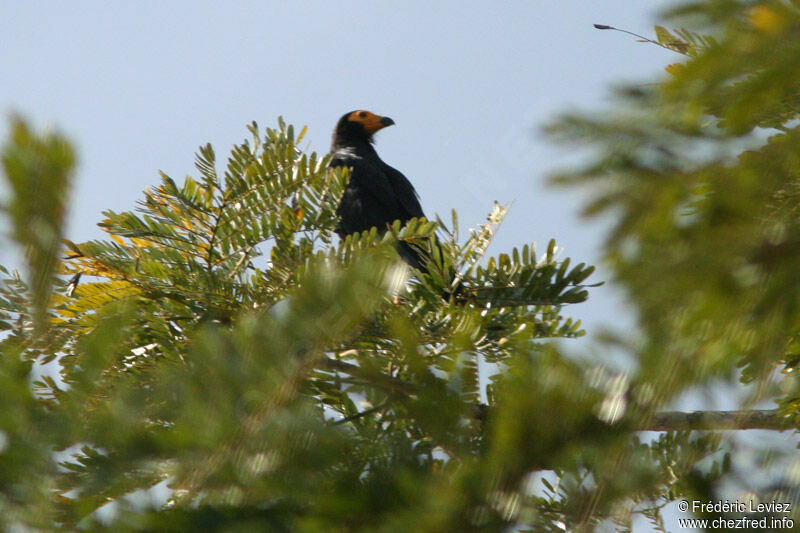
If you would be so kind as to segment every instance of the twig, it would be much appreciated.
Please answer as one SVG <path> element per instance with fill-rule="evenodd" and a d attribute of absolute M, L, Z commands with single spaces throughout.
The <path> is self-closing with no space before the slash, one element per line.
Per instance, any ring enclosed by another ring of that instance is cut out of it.
<path fill-rule="evenodd" d="M 388 402 L 385 402 L 381 404 L 357 413 L 353 415 L 342 418 L 333 422 L 334 425 L 342 424 L 356 420 L 365 416 L 367 416 L 384 408 L 387 406 Z"/>
<path fill-rule="evenodd" d="M 643 42 L 651 43 L 671 51 L 686 54 L 669 46 L 630 31 L 622 29 L 617 28 L 612 26 L 600 24 L 593 24 L 594 28 L 601 30 L 610 30 L 622 32 L 638 38 Z"/>
<path fill-rule="evenodd" d="M 354 377 L 365 379 L 369 383 L 379 386 L 385 389 L 406 394 L 414 393 L 417 390 L 415 385 L 381 373 L 368 371 L 356 365 L 328 358 L 324 358 L 319 366 L 323 369 L 339 371 L 350 375 Z"/>

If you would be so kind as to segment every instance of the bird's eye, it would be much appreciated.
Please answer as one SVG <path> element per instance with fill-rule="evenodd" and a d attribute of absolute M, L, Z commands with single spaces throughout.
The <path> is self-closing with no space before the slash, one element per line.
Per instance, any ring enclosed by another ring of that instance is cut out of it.
<path fill-rule="evenodd" d="M 363 111 L 359 113 L 359 117 L 362 118 L 366 118 L 367 116 L 367 112 Z"/>

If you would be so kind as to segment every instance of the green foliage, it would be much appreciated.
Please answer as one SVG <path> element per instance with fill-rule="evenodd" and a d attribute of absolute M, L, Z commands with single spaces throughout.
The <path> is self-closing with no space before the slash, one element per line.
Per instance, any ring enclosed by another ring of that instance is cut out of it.
<path fill-rule="evenodd" d="M 688 6 L 675 10 L 675 16 L 698 17 L 701 28 L 719 34 L 719 42 L 706 48 L 683 68 L 676 71 L 673 80 L 666 84 L 664 94 L 670 99 L 691 109 L 691 121 L 703 121 L 703 115 L 709 113 L 720 119 L 718 126 L 728 133 L 742 136 L 757 127 L 782 129 L 800 113 L 800 102 L 797 89 L 800 79 L 796 66 L 799 48 L 796 36 L 798 17 L 798 7 L 795 2 L 765 1 L 755 3 L 721 2 L 708 5 Z"/>
<path fill-rule="evenodd" d="M 588 217 L 613 214 L 613 225 L 605 243 L 606 259 L 638 312 L 641 337 L 632 349 L 639 364 L 630 384 L 631 408 L 645 416 L 691 390 L 712 391 L 723 382 L 735 387 L 736 379 L 750 386 L 740 395 L 743 408 L 768 400 L 778 403 L 783 416 L 798 421 L 800 382 L 796 379 L 798 332 L 800 328 L 800 251 L 798 247 L 800 167 L 797 97 L 800 93 L 800 6 L 795 2 L 724 2 L 697 2 L 674 8 L 668 16 L 669 23 L 691 22 L 692 31 L 655 28 L 658 42 L 689 56 L 684 64 L 666 69 L 670 75 L 658 83 L 623 89 L 613 116 L 565 116 L 549 128 L 557 138 L 593 148 L 584 166 L 556 177 L 558 183 L 588 188 L 591 192 L 583 213 Z M 770 484 L 730 474 L 718 480 L 699 481 L 680 490 L 724 500 L 732 486 L 768 495 Z M 779 475 L 770 482 L 796 491 L 797 482 Z M 790 469 L 793 454 L 772 454 L 774 462 Z M 735 437 L 724 442 L 729 451 L 737 446 Z M 737 458 L 750 460 L 742 451 Z"/>
<path fill-rule="evenodd" d="M 475 416 L 486 393 L 497 406 L 530 384 L 531 373 L 514 376 L 491 363 L 516 367 L 537 356 L 547 339 L 580 336 L 579 323 L 561 315 L 563 306 L 587 299 L 584 283 L 594 269 L 557 260 L 554 241 L 540 258 L 532 244 L 484 261 L 485 253 L 506 211 L 496 204 L 486 223 L 460 242 L 456 212 L 450 226 L 421 219 L 334 241 L 335 207 L 348 177 L 346 170 L 329 171 L 327 158 L 301 152 L 293 127 L 281 122 L 263 136 L 253 123 L 250 139 L 234 147 L 221 173 L 212 147 L 201 147 L 197 160 L 198 178 L 187 177 L 181 185 L 162 173 L 160 185 L 146 191 L 135 212 L 107 212 L 101 225 L 110 239 L 78 243 L 69 240 L 58 272 L 73 279 L 45 296 L 48 327 L 42 331 L 29 328 L 38 297 L 18 275 L 5 272 L 0 309 L 4 333 L 0 373 L 14 383 L 0 393 L 10 418 L 0 418 L 3 524 L 9 526 L 101 528 L 107 516 L 113 529 L 181 529 L 209 521 L 221 529 L 258 527 L 282 530 L 408 529 L 458 529 L 514 523 L 517 514 L 503 515 L 493 500 L 497 481 L 492 464 L 509 452 L 506 420 L 516 404 L 497 412 L 497 422 Z M 430 247 L 429 274 L 411 278 L 390 244 L 395 238 Z M 577 404 L 575 417 L 593 429 L 589 439 L 613 430 L 593 413 L 596 385 L 586 385 L 587 399 Z M 29 385 L 30 368 L 56 361 L 60 380 L 46 374 Z M 583 370 L 551 353 L 568 371 L 564 378 L 586 381 Z M 509 494 L 525 487 L 517 470 L 502 483 Z M 542 446 L 554 450 L 565 437 L 555 425 Z M 515 428 L 514 446 L 525 447 L 522 436 L 538 429 L 529 424 Z M 33 255 L 29 271 L 39 272 L 48 259 Z M 428 244 L 438 226 L 446 233 L 436 248 Z M 46 156 L 50 147 L 33 137 L 29 142 Z M 165 490 L 152 508 L 146 493 Z M 539 502 L 525 504 L 534 512 Z"/>

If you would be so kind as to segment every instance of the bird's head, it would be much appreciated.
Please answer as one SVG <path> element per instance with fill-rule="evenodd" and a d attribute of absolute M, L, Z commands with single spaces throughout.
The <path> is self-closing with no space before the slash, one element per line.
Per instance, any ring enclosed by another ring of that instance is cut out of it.
<path fill-rule="evenodd" d="M 391 118 L 377 115 L 368 111 L 362 110 L 357 110 L 344 114 L 336 125 L 333 136 L 333 145 L 338 146 L 345 145 L 349 143 L 367 143 L 372 142 L 374 134 L 381 129 L 394 124 L 394 122 Z"/>

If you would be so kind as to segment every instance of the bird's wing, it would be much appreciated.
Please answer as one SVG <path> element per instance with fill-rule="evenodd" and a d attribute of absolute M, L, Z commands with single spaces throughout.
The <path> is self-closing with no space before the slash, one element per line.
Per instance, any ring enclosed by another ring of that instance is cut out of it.
<path fill-rule="evenodd" d="M 358 186 L 370 192 L 382 205 L 387 213 L 393 213 L 397 208 L 394 197 L 395 193 L 389 179 L 375 160 L 359 156 L 349 150 L 337 150 L 331 163 L 333 167 L 351 167 L 350 180 L 356 182 Z"/>
<path fill-rule="evenodd" d="M 395 196 L 400 206 L 407 214 L 407 218 L 423 217 L 424 215 L 417 193 L 410 181 L 399 171 L 383 162 L 382 168 L 388 179 Z"/>
<path fill-rule="evenodd" d="M 384 231 L 387 225 L 398 219 L 405 221 L 409 218 L 400 204 L 388 177 L 381 169 L 376 158 L 364 157 L 346 153 L 342 150 L 335 153 L 331 166 L 342 166 L 351 168 L 349 181 L 336 212 L 339 217 L 339 223 L 336 230 L 340 236 L 365 231 L 376 226 L 380 232 Z"/>

